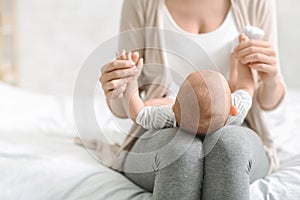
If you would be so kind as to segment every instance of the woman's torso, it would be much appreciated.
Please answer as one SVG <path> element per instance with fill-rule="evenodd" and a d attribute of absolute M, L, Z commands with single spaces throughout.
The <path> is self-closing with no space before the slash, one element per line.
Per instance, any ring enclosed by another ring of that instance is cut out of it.
<path fill-rule="evenodd" d="M 191 39 L 201 47 L 206 54 L 207 59 L 203 59 L 203 63 L 202 61 L 201 64 L 194 67 L 190 65 L 187 61 L 173 54 L 167 53 L 167 64 L 170 68 L 172 72 L 171 92 L 175 97 L 179 88 L 183 81 L 188 75 L 196 70 L 204 69 L 212 63 L 214 64 L 216 70 L 223 74 L 228 80 L 229 78 L 231 63 L 231 55 L 233 46 L 237 43 L 237 39 L 239 32 L 235 23 L 231 8 L 229 10 L 224 20 L 219 27 L 212 31 L 205 33 L 195 34 L 197 33 L 191 33 L 182 29 L 175 21 L 170 12 L 166 4 L 164 2 L 163 9 L 163 28 L 171 30 L 176 31 Z M 191 51 L 194 49 L 189 49 L 187 50 Z M 183 46 L 182 48 L 187 48 Z"/>

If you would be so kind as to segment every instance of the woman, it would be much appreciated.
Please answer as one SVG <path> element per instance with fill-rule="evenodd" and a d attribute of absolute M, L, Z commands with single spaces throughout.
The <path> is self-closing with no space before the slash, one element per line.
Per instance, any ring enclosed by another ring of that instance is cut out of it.
<path fill-rule="evenodd" d="M 219 138 L 213 148 L 208 150 L 200 138 L 195 138 L 183 154 L 175 155 L 184 148 L 190 140 L 191 135 L 185 133 L 181 139 L 171 146 L 171 151 L 154 153 L 154 155 L 138 161 L 131 154 L 127 155 L 121 153 L 112 160 L 110 166 L 122 165 L 126 176 L 133 182 L 149 191 L 153 192 L 153 199 L 250 199 L 249 186 L 253 181 L 265 176 L 276 167 L 276 156 L 269 133 L 265 127 L 260 114 L 262 110 L 271 110 L 277 107 L 284 96 L 285 91 L 278 64 L 276 52 L 276 27 L 273 2 L 266 0 L 136 0 L 124 0 L 123 11 L 121 23 L 121 31 L 148 27 L 165 28 L 180 32 L 200 43 L 220 68 L 220 72 L 229 79 L 229 73 L 234 89 L 234 74 L 230 73 L 236 66 L 236 62 L 242 62 L 255 71 L 257 76 L 253 106 L 247 119 L 247 123 L 251 129 L 247 127 L 228 126 L 210 136 L 207 141 Z M 137 63 L 140 57 L 145 59 L 145 63 L 165 63 L 167 59 L 158 51 L 154 52 L 147 48 L 147 39 L 140 39 L 146 44 L 145 49 L 132 55 L 132 60 L 117 59 L 103 67 L 100 80 L 110 108 L 117 117 L 128 118 L 127 98 L 123 98 L 123 93 L 126 89 L 127 83 L 137 73 L 133 66 Z M 166 129 L 158 131 L 146 131 L 135 128 L 120 149 L 138 153 L 151 152 L 163 148 L 174 138 L 178 129 Z M 238 45 L 232 54 L 229 47 L 234 39 L 246 25 L 257 26 L 265 31 L 265 37 L 261 40 L 251 40 Z M 166 104 L 165 99 L 169 94 L 167 89 L 156 84 L 150 84 L 140 89 L 145 92 L 145 100 L 156 98 L 162 98 L 159 104 Z M 163 67 L 158 70 L 150 67 L 144 68 L 140 80 L 154 83 L 166 81 L 167 70 Z M 151 170 L 140 173 L 133 173 L 138 170 L 142 171 L 147 168 Z M 137 139 L 131 136 L 139 136 L 143 132 L 143 138 Z M 168 157 L 178 157 L 170 163 Z"/>

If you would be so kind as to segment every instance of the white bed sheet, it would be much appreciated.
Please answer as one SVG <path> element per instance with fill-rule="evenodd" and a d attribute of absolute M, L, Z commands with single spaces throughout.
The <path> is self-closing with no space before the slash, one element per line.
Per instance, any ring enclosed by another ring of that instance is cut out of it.
<path fill-rule="evenodd" d="M 99 164 L 85 149 L 74 144 L 73 139 L 76 133 L 72 115 L 72 99 L 67 97 L 57 97 L 34 94 L 5 85 L 0 83 L 0 199 L 151 199 L 151 194 L 143 190 L 129 181 L 123 176 Z M 280 170 L 270 176 L 255 182 L 251 185 L 251 199 L 271 199 L 278 200 L 287 199 L 296 200 L 300 199 L 300 114 L 300 90 L 293 90 L 288 92 L 287 99 L 280 108 L 273 112 L 266 114 L 269 118 L 268 122 L 271 128 L 277 146 L 280 147 L 279 154 L 282 166 Z M 101 128 L 111 135 L 112 139 L 121 140 L 125 136 L 119 133 L 110 115 L 104 107 L 104 100 L 100 103 L 102 117 L 99 121 Z"/>

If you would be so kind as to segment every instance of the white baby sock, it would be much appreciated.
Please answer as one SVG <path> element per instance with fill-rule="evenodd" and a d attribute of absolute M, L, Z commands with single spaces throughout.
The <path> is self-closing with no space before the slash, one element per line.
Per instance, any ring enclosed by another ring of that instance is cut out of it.
<path fill-rule="evenodd" d="M 138 114 L 136 118 L 136 123 L 146 129 L 158 129 L 176 127 L 176 120 L 175 115 L 172 109 L 172 105 L 167 105 L 165 106 L 147 106 L 142 109 Z"/>

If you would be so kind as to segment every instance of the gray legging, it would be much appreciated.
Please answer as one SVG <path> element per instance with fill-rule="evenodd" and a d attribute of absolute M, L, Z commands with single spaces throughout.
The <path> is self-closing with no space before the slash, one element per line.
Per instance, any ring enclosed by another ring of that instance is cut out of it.
<path fill-rule="evenodd" d="M 145 156 L 145 159 L 136 159 L 131 153 L 127 156 L 124 166 L 125 175 L 133 182 L 145 189 L 153 193 L 153 199 L 186 199 L 191 200 L 196 199 L 215 200 L 213 199 L 232 200 L 250 199 L 249 184 L 258 179 L 267 175 L 269 166 L 269 162 L 263 147 L 260 137 L 254 132 L 248 128 L 236 126 L 227 126 L 205 138 L 204 142 L 198 137 L 194 138 L 191 134 L 183 133 L 181 139 L 176 141 L 176 143 L 168 146 L 169 151 L 157 151 L 164 147 L 173 140 L 178 130 L 174 128 L 146 132 L 134 145 L 132 152 L 141 153 L 152 152 L 151 156 Z M 171 157 L 179 157 L 170 164 Z M 183 154 L 177 155 L 176 152 L 182 152 L 185 149 Z M 143 173 L 133 173 L 131 172 L 144 171 Z"/>

